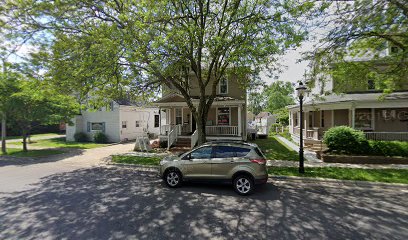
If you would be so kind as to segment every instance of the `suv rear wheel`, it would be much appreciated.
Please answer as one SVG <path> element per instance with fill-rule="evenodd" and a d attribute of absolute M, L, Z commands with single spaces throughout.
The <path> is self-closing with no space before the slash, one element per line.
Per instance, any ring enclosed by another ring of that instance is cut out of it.
<path fill-rule="evenodd" d="M 171 170 L 167 171 L 164 177 L 164 179 L 166 183 L 169 187 L 174 188 L 179 187 L 181 185 L 182 179 L 180 172 L 176 170 Z"/>
<path fill-rule="evenodd" d="M 254 188 L 254 182 L 252 178 L 246 175 L 240 175 L 236 177 L 233 182 L 233 186 L 236 192 L 241 195 L 248 195 L 252 193 Z"/>

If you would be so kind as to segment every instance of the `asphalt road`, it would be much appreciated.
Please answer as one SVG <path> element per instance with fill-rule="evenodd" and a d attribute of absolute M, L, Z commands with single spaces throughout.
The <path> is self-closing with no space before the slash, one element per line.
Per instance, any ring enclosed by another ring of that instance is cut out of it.
<path fill-rule="evenodd" d="M 272 180 L 248 197 L 242 197 L 235 194 L 231 187 L 205 184 L 188 184 L 178 189 L 168 189 L 152 172 L 120 167 L 99 166 L 83 168 L 57 173 L 44 177 L 26 189 L 19 191 L 11 191 L 0 193 L 0 239 L 408 239 L 408 189 L 404 187 L 363 186 L 324 182 L 304 182 L 292 180 L 280 181 Z M 0 184 L 7 184 L 6 179 L 0 175 Z"/>

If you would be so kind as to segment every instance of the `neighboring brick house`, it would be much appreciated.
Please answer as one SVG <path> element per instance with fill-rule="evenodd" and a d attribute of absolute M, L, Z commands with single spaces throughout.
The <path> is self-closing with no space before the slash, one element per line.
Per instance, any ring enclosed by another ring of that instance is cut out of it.
<path fill-rule="evenodd" d="M 217 94 L 209 111 L 206 126 L 207 140 L 218 139 L 225 139 L 246 140 L 246 134 L 247 113 L 246 104 L 246 89 L 242 88 L 239 84 L 236 77 L 232 77 L 228 79 L 226 78 L 221 79 L 217 89 Z M 165 86 L 162 89 L 162 98 L 152 104 L 160 108 L 160 112 L 164 113 L 160 125 L 160 139 L 163 141 L 171 141 L 170 146 L 174 142 L 183 141 L 188 142 L 191 138 L 193 143 L 196 136 L 196 122 L 189 109 L 184 99 L 176 90 Z M 198 106 L 200 94 L 197 81 L 190 80 L 190 86 L 189 90 L 193 104 Z M 205 91 L 209 93 L 212 85 L 210 81 Z M 173 131 L 177 131 L 176 138 L 169 136 Z"/>

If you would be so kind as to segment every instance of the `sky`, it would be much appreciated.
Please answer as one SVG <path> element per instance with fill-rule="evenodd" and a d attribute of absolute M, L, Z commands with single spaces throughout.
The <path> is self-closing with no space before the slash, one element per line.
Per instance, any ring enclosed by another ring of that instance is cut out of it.
<path fill-rule="evenodd" d="M 282 67 L 282 73 L 278 73 L 276 77 L 272 77 L 267 76 L 267 73 L 261 73 L 261 77 L 268 85 L 277 80 L 288 81 L 293 83 L 297 83 L 299 81 L 304 79 L 303 76 L 308 65 L 309 61 L 305 61 L 297 62 L 298 60 L 302 58 L 302 52 L 313 51 L 313 46 L 315 42 L 307 41 L 302 43 L 300 47 L 296 49 L 291 49 L 286 52 L 281 58 L 280 63 L 285 67 Z"/>

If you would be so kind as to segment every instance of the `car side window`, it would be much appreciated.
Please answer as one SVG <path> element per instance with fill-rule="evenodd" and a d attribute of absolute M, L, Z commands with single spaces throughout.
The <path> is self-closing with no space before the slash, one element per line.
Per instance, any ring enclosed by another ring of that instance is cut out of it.
<path fill-rule="evenodd" d="M 190 153 L 191 159 L 207 159 L 211 158 L 212 152 L 212 147 L 203 147 L 198 149 L 194 151 L 193 151 Z"/>
<path fill-rule="evenodd" d="M 243 157 L 247 155 L 250 151 L 251 150 L 247 148 L 235 147 L 234 146 L 234 150 L 236 154 L 236 157 Z"/>
<path fill-rule="evenodd" d="M 214 150 L 214 157 L 217 158 L 230 158 L 235 157 L 235 154 L 234 147 L 226 146 L 216 146 Z"/>

